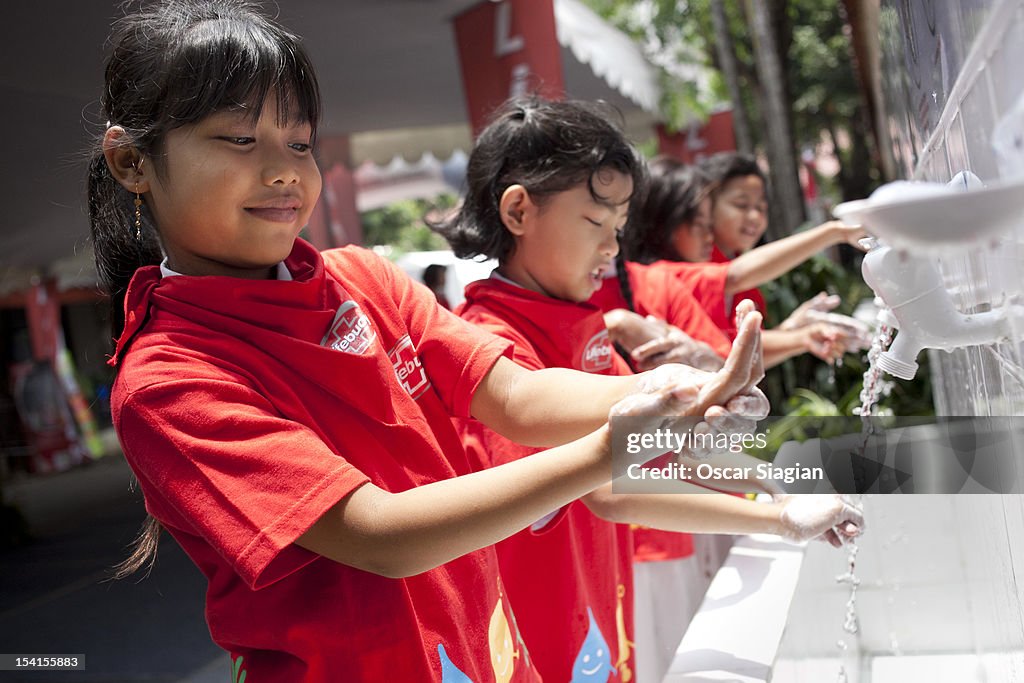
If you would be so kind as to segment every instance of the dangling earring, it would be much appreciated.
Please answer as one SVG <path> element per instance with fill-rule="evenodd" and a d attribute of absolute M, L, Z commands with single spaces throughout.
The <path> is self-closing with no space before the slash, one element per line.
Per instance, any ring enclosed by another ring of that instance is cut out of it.
<path fill-rule="evenodd" d="M 137 241 L 141 241 L 141 211 L 142 201 L 138 189 L 138 183 L 136 180 L 135 187 L 135 197 L 134 201 L 135 213 L 135 238 Z"/>

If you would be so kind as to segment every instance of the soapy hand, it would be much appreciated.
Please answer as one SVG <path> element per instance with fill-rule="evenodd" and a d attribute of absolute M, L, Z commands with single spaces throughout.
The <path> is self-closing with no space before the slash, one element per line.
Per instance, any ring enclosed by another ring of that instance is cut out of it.
<path fill-rule="evenodd" d="M 750 431 L 768 414 L 769 404 L 764 395 L 756 386 L 764 375 L 760 335 L 761 318 L 748 300 L 738 305 L 737 324 L 739 332 L 724 366 L 718 372 L 712 373 L 677 364 L 662 365 L 638 377 L 637 393 L 630 394 L 612 407 L 610 416 L 652 417 L 655 423 L 648 428 L 652 431 L 663 426 L 665 421 L 678 417 L 702 418 L 694 429 L 695 433 L 720 432 L 737 433 Z M 679 454 L 699 459 L 709 457 L 711 452 L 691 451 Z M 708 444 L 715 439 L 693 440 Z"/>
<path fill-rule="evenodd" d="M 660 334 L 649 341 L 631 350 L 631 357 L 639 370 L 645 371 L 667 363 L 682 363 L 704 371 L 717 371 L 723 367 L 724 361 L 709 345 L 693 338 L 677 327 L 666 323 L 648 315 L 647 321 L 654 325 L 661 327 Z"/>
<path fill-rule="evenodd" d="M 653 316 L 644 317 L 624 309 L 615 309 L 604 316 L 612 340 L 629 353 L 637 368 L 642 372 L 667 363 L 683 363 L 703 370 L 714 371 L 722 367 L 723 361 L 709 345 L 694 339 L 677 327 Z"/>
<path fill-rule="evenodd" d="M 848 540 L 859 536 L 864 531 L 864 521 L 861 509 L 842 496 L 831 494 L 802 494 L 782 497 L 783 506 L 779 517 L 781 538 L 793 543 L 802 543 L 812 539 L 823 540 L 836 547 L 840 547 Z"/>
<path fill-rule="evenodd" d="M 805 350 L 825 362 L 832 363 L 841 358 L 845 353 L 858 351 L 870 347 L 870 340 L 862 334 L 848 327 L 825 322 L 814 322 L 797 329 L 802 335 Z"/>
<path fill-rule="evenodd" d="M 805 314 L 809 324 L 822 323 L 840 331 L 845 337 L 846 352 L 854 352 L 870 348 L 873 340 L 873 333 L 868 325 L 852 317 L 840 314 L 810 310 Z"/>
<path fill-rule="evenodd" d="M 831 312 L 841 302 L 838 296 L 822 292 L 800 305 L 778 328 L 784 330 L 793 330 L 818 324 L 820 332 L 829 333 L 832 341 L 839 341 L 835 348 L 840 349 L 839 356 L 844 352 L 854 352 L 870 348 L 873 336 L 870 328 L 862 322 L 852 317 Z M 816 347 L 810 351 L 828 361 L 831 349 L 819 351 Z"/>
<path fill-rule="evenodd" d="M 804 302 L 796 309 L 779 325 L 779 329 L 790 330 L 805 326 L 811 322 L 807 315 L 812 311 L 827 313 L 839 306 L 841 299 L 838 295 L 831 295 L 823 291 Z"/>

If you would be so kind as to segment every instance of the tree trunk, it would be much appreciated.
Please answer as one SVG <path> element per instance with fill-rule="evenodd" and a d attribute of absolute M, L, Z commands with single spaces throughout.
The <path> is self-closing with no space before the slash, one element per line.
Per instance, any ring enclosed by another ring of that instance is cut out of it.
<path fill-rule="evenodd" d="M 751 18 L 750 27 L 759 79 L 764 89 L 765 96 L 761 107 L 765 125 L 765 144 L 769 162 L 772 187 L 773 218 L 779 216 L 769 227 L 768 234 L 770 239 L 777 239 L 788 235 L 805 220 L 805 210 L 796 162 L 796 154 L 788 115 L 789 105 L 785 98 L 782 62 L 776 48 L 776 39 L 774 35 L 772 10 L 768 3 L 757 0 L 748 1 L 748 10 Z"/>
<path fill-rule="evenodd" d="M 736 55 L 724 7 L 723 0 L 711 0 L 711 15 L 714 31 L 715 49 L 733 106 L 733 122 L 738 150 L 746 154 L 752 154 L 754 149 L 753 140 L 741 92 Z"/>

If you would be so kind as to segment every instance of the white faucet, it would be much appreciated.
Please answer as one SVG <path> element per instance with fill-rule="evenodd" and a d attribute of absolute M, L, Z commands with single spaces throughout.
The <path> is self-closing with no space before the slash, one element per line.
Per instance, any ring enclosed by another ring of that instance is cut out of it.
<path fill-rule="evenodd" d="M 898 333 L 890 348 L 879 356 L 878 368 L 900 379 L 913 379 L 918 368 L 916 359 L 922 348 L 935 348 L 949 351 L 960 347 L 996 343 L 1010 339 L 1012 332 L 1011 317 L 1024 322 L 1024 307 L 1009 304 L 1001 308 L 981 313 L 962 314 L 955 307 L 930 256 L 895 250 L 888 246 L 876 246 L 865 255 L 862 265 L 862 274 L 865 281 L 886 306 L 879 314 L 880 323 L 896 328 Z"/>

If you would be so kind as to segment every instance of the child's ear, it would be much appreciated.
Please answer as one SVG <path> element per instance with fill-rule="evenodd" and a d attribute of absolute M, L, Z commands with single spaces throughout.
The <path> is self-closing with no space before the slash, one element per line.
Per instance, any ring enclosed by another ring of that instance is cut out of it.
<path fill-rule="evenodd" d="M 524 233 L 525 221 L 530 212 L 535 208 L 526 189 L 521 185 L 515 184 L 510 186 L 503 192 L 499 204 L 500 219 L 512 235 L 520 236 Z"/>
<path fill-rule="evenodd" d="M 135 146 L 131 145 L 131 138 L 123 128 L 119 126 L 109 127 L 104 135 L 102 146 L 104 156 L 108 167 L 114 179 L 126 189 L 131 192 L 145 193 L 149 190 L 148 175 L 149 168 L 144 168 L 144 158 Z"/>

